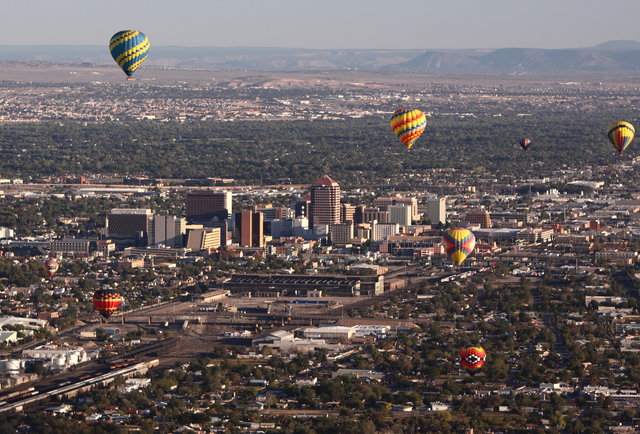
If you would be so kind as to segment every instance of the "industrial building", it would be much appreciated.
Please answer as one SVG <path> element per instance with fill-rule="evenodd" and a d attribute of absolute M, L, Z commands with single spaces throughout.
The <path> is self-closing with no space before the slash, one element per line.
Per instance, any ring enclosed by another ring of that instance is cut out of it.
<path fill-rule="evenodd" d="M 51 240 L 48 251 L 53 254 L 59 254 L 74 257 L 88 257 L 94 254 L 98 256 L 107 257 L 113 252 L 115 251 L 116 245 L 110 240 L 104 240 L 84 238 L 64 238 L 56 240 Z"/>
<path fill-rule="evenodd" d="M 328 327 L 310 327 L 303 330 L 302 333 L 303 337 L 313 339 L 334 339 L 345 340 L 353 338 L 355 335 L 355 327 L 335 326 L 330 326 Z"/>
<path fill-rule="evenodd" d="M 59 370 L 69 368 L 69 367 L 88 360 L 88 355 L 83 347 L 70 347 L 72 346 L 59 347 L 55 345 L 45 345 L 22 351 L 22 358 L 38 361 L 45 361 L 45 366 L 53 370 Z"/>
<path fill-rule="evenodd" d="M 319 293 L 325 296 L 344 296 L 377 295 L 384 291 L 384 276 L 335 276 L 281 275 L 244 275 L 236 274 L 228 281 L 223 284 L 224 289 L 230 290 L 232 294 L 237 295 L 265 297 L 296 296 L 306 296 Z"/>

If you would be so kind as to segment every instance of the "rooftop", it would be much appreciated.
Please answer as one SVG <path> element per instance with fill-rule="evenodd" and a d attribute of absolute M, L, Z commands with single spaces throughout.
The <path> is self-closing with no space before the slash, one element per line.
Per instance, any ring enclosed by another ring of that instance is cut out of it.
<path fill-rule="evenodd" d="M 313 185 L 316 186 L 339 186 L 339 184 L 334 180 L 332 178 L 325 174 L 316 180 Z"/>

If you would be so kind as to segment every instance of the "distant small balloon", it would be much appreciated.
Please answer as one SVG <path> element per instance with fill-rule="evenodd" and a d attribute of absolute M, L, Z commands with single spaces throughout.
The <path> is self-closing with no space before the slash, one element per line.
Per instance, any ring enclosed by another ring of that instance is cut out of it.
<path fill-rule="evenodd" d="M 393 131 L 407 148 L 410 149 L 413 144 L 423 133 L 426 127 L 426 117 L 422 111 L 415 109 L 401 109 L 394 112 L 391 119 L 390 124 Z"/>
<path fill-rule="evenodd" d="M 607 135 L 609 139 L 613 146 L 617 149 L 619 154 L 622 155 L 625 149 L 630 145 L 634 138 L 635 132 L 633 125 L 627 122 L 616 122 L 609 126 Z"/>
<path fill-rule="evenodd" d="M 59 262 L 55 259 L 50 259 L 45 262 L 46 269 L 47 267 L 47 272 L 49 277 L 53 277 L 57 271 L 59 267 Z"/>
<path fill-rule="evenodd" d="M 531 140 L 527 138 L 524 138 L 520 140 L 520 146 L 526 151 L 530 144 L 531 144 Z"/>

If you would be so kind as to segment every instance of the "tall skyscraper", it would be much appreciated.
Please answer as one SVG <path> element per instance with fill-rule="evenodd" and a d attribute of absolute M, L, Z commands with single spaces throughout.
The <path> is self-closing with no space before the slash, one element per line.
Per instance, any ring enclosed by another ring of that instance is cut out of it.
<path fill-rule="evenodd" d="M 323 175 L 322 177 L 318 178 L 310 188 L 311 198 L 311 210 L 312 226 L 321 225 L 332 225 L 336 223 L 340 223 L 340 188 L 337 182 L 327 175 Z"/>
<path fill-rule="evenodd" d="M 249 209 L 235 214 L 235 229 L 237 241 L 241 247 L 264 247 L 263 220 L 263 213 L 255 213 Z"/>
<path fill-rule="evenodd" d="M 110 214 L 107 216 L 106 227 L 107 236 L 111 238 L 119 249 L 125 247 L 134 246 L 141 247 L 147 245 L 147 236 L 149 231 L 150 221 L 154 217 L 150 209 L 139 209 L 117 208 L 111 210 Z"/>
<path fill-rule="evenodd" d="M 209 190 L 195 190 L 187 193 L 186 200 L 186 214 L 187 220 L 191 223 L 208 223 L 215 219 L 222 221 L 231 216 L 232 210 L 232 192 Z"/>
<path fill-rule="evenodd" d="M 409 205 L 388 205 L 389 223 L 396 223 L 402 226 L 410 226 L 412 222 L 412 207 Z"/>
<path fill-rule="evenodd" d="M 186 232 L 186 219 L 181 217 L 155 215 L 150 222 L 148 236 L 148 245 L 155 247 L 162 245 L 173 248 L 180 248 L 184 247 L 183 236 Z"/>
<path fill-rule="evenodd" d="M 354 220 L 354 224 L 358 224 L 365 223 L 365 215 L 364 217 L 366 207 L 363 205 L 359 205 L 355 207 L 355 208 L 353 216 Z"/>
<path fill-rule="evenodd" d="M 440 224 L 444 224 L 446 221 L 446 198 L 436 198 L 434 199 L 429 199 L 427 203 L 428 207 L 427 210 L 428 218 L 432 225 Z"/>

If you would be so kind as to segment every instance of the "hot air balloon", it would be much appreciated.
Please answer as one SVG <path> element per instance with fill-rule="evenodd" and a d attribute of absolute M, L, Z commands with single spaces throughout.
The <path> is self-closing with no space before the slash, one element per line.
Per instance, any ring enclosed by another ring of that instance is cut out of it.
<path fill-rule="evenodd" d="M 121 303 L 121 297 L 119 293 L 113 289 L 100 289 L 95 292 L 93 298 L 93 305 L 98 312 L 106 319 L 107 319 L 117 310 Z"/>
<path fill-rule="evenodd" d="M 142 63 L 146 59 L 150 45 L 149 39 L 144 33 L 134 30 L 126 30 L 115 33 L 110 41 L 109 48 L 111 55 L 116 62 L 122 69 L 130 81 L 133 73 Z"/>
<path fill-rule="evenodd" d="M 613 145 L 618 151 L 621 156 L 624 151 L 634 139 L 635 131 L 634 126 L 627 122 L 615 122 L 609 127 L 607 135 L 609 139 Z"/>
<path fill-rule="evenodd" d="M 57 271 L 59 267 L 59 264 L 57 260 L 53 258 L 46 261 L 45 264 L 49 277 L 53 277 Z"/>
<path fill-rule="evenodd" d="M 475 245 L 475 237 L 472 232 L 464 228 L 452 228 L 445 232 L 442 238 L 446 253 L 448 254 L 456 265 L 460 265 L 474 249 Z"/>
<path fill-rule="evenodd" d="M 519 143 L 522 148 L 526 151 L 529 146 L 531 142 L 531 140 L 527 138 L 522 138 Z"/>
<path fill-rule="evenodd" d="M 402 143 L 409 149 L 425 130 L 426 126 L 426 118 L 422 111 L 415 109 L 402 109 L 395 111 L 391 119 L 390 124 L 393 131 L 399 138 Z"/>
<path fill-rule="evenodd" d="M 459 350 L 460 363 L 461 367 L 467 370 L 472 374 L 481 369 L 485 362 L 486 356 L 485 350 L 481 347 L 470 347 L 463 349 Z"/>

